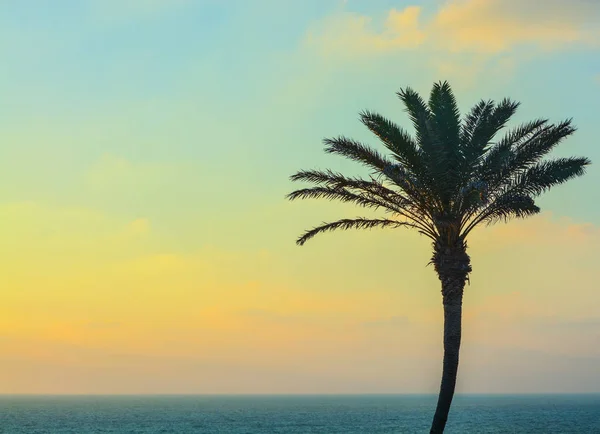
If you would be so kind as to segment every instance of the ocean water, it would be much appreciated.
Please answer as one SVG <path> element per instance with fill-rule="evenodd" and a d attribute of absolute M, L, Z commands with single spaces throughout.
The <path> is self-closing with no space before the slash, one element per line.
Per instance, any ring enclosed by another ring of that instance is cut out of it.
<path fill-rule="evenodd" d="M 437 398 L 430 395 L 360 395 L 356 396 L 22 396 L 0 396 L 0 433 L 12 434 L 63 433 L 81 434 L 94 433 L 219 433 L 227 434 L 284 433 L 353 433 L 360 434 L 393 433 L 427 433 Z M 573 433 L 600 434 L 600 395 L 528 395 L 522 396 L 467 395 L 455 397 L 446 433 L 523 433 L 566 434 Z"/>

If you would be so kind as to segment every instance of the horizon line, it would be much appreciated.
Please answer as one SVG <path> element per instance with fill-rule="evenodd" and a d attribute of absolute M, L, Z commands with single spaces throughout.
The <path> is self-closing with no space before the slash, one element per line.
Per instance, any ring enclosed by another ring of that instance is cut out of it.
<path fill-rule="evenodd" d="M 307 397 L 332 396 L 338 397 L 369 396 L 432 396 L 437 397 L 438 393 L 401 393 L 382 392 L 378 393 L 0 393 L 0 397 L 24 396 L 69 397 L 79 397 L 83 396 L 96 397 L 114 397 L 118 396 L 129 397 L 183 397 L 187 396 L 192 397 L 264 397 L 278 396 L 299 397 L 305 396 Z M 455 396 L 555 396 L 600 395 L 600 391 L 594 392 L 488 392 L 456 393 Z"/>

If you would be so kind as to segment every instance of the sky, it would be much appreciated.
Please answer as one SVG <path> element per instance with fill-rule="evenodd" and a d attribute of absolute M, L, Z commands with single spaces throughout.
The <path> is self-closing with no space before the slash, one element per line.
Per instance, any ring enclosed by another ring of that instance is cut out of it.
<path fill-rule="evenodd" d="M 523 103 L 510 126 L 544 116 L 555 122 L 572 117 L 579 130 L 552 154 L 586 156 L 599 163 L 600 63 L 600 3 L 593 0 L 546 0 L 543 7 L 518 0 L 302 0 L 33 0 L 0 2 L 0 263 L 0 393 L 93 394 L 195 393 L 438 393 L 441 372 L 442 308 L 439 281 L 428 264 L 431 246 L 427 239 L 404 229 L 326 233 L 298 248 L 294 240 L 305 230 L 327 220 L 364 215 L 364 210 L 326 202 L 288 202 L 284 196 L 298 186 L 287 180 L 297 169 L 328 168 L 354 175 L 365 174 L 357 164 L 323 153 L 322 139 L 343 134 L 382 149 L 357 118 L 361 109 L 375 110 L 410 130 L 411 125 L 395 92 L 409 85 L 426 96 L 435 81 L 449 80 L 463 113 L 479 100 L 509 97 Z M 463 339 L 457 393 L 559 393 L 600 392 L 600 191 L 600 169 L 593 163 L 586 175 L 554 189 L 539 200 L 543 213 L 533 218 L 476 230 L 468 240 L 473 270 L 465 290 Z"/>

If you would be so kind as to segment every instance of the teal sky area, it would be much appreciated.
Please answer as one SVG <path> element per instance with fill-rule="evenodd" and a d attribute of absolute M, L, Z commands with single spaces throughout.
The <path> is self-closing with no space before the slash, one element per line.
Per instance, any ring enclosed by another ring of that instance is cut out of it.
<path fill-rule="evenodd" d="M 306 42 L 307 34 L 333 15 L 365 15 L 372 18 L 368 28 L 377 32 L 389 8 L 404 6 L 390 1 L 352 2 L 325 1 L 289 2 L 263 1 L 128 1 L 6 2 L 2 7 L 2 50 L 8 66 L 1 74 L 3 133 L 21 139 L 3 147 L 4 188 L 17 195 L 27 191 L 33 201 L 38 197 L 74 203 L 91 197 L 81 184 L 81 173 L 109 155 L 139 164 L 180 164 L 192 166 L 189 183 L 168 192 L 170 197 L 207 194 L 200 185 L 218 179 L 236 197 L 274 204 L 289 187 L 285 178 L 295 168 L 341 164 L 321 153 L 321 138 L 341 134 L 365 138 L 376 144 L 357 121 L 358 110 L 372 108 L 409 127 L 394 94 L 400 87 L 411 86 L 426 94 L 434 80 L 449 79 L 454 84 L 463 112 L 480 98 L 511 97 L 523 103 L 516 121 L 546 116 L 554 120 L 573 117 L 580 130 L 559 152 L 587 155 L 596 161 L 594 122 L 598 107 L 600 58 L 592 46 L 542 50 L 523 42 L 509 51 L 494 53 L 481 60 L 471 53 L 446 53 L 413 48 L 355 59 L 321 55 Z M 579 191 L 583 197 L 593 196 L 598 176 L 592 166 L 588 177 L 568 184 L 541 201 L 554 212 L 596 223 L 600 212 L 596 201 L 572 199 Z M 464 69 L 482 69 L 469 83 L 431 67 L 437 59 Z M 423 2 L 423 18 L 433 15 L 443 3 Z M 105 206 L 124 209 L 112 196 Z M 44 132 L 44 139 L 34 141 L 30 136 Z M 27 167 L 38 176 L 27 175 Z M 509 71 L 501 61 L 510 62 Z M 241 181 L 251 176 L 253 183 Z"/>

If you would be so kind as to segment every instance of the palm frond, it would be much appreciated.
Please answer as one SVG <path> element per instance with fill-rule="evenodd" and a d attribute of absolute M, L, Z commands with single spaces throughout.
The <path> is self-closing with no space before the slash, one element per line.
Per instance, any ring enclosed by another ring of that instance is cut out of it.
<path fill-rule="evenodd" d="M 499 103 L 495 107 L 489 117 L 483 118 L 484 122 L 480 122 L 474 130 L 471 139 L 473 145 L 480 149 L 484 149 L 493 139 L 500 130 L 506 126 L 506 124 L 515 113 L 520 104 L 509 99 L 505 98 Z"/>
<path fill-rule="evenodd" d="M 538 119 L 533 121 L 523 124 L 507 133 L 503 138 L 490 148 L 481 161 L 476 172 L 476 177 L 483 180 L 489 184 L 494 188 L 511 173 L 511 165 L 515 158 L 515 149 L 535 138 L 552 127 L 547 125 L 548 119 Z"/>
<path fill-rule="evenodd" d="M 460 136 L 460 140 L 464 149 L 468 151 L 471 147 L 475 148 L 474 144 L 481 141 L 474 139 L 479 133 L 482 124 L 487 122 L 493 111 L 495 106 L 494 102 L 490 100 L 486 101 L 482 100 L 471 108 L 470 112 L 465 117 L 462 123 Z"/>
<path fill-rule="evenodd" d="M 467 213 L 463 222 L 475 215 L 475 211 L 480 211 L 471 221 L 464 231 L 465 235 L 477 225 L 483 222 L 491 223 L 502 219 L 506 220 L 510 217 L 525 217 L 539 212 L 539 208 L 535 204 L 533 198 L 541 194 L 553 186 L 561 184 L 576 177 L 581 176 L 585 173 L 585 167 L 592 162 L 586 157 L 569 157 L 539 162 L 514 178 L 511 183 L 503 186 L 492 194 L 493 199 L 479 210 L 474 208 L 471 213 Z"/>
<path fill-rule="evenodd" d="M 435 194 L 430 187 L 429 184 L 421 181 L 407 172 L 402 166 L 392 164 L 387 166 L 386 166 L 382 172 L 385 177 L 404 192 L 413 203 L 415 207 L 425 212 L 436 208 L 436 201 Z"/>
<path fill-rule="evenodd" d="M 508 99 L 504 99 L 497 106 L 491 101 L 485 102 L 484 100 L 474 107 L 463 125 L 462 142 L 466 165 L 464 169 L 466 173 L 470 173 L 472 169 L 478 162 L 488 149 L 490 143 L 498 132 L 502 129 L 514 114 L 519 106 L 519 102 L 514 102 Z"/>
<path fill-rule="evenodd" d="M 329 170 L 325 171 L 311 170 L 306 171 L 300 171 L 290 177 L 291 181 L 304 181 L 311 182 L 318 185 L 323 185 L 327 188 L 335 191 L 351 189 L 360 194 L 369 195 L 366 197 L 376 197 L 379 201 L 387 204 L 391 207 L 402 208 L 411 208 L 413 205 L 412 201 L 400 194 L 387 188 L 379 182 L 373 180 L 369 181 L 358 178 L 347 177 L 343 175 Z M 288 198 L 293 199 L 289 194 Z"/>
<path fill-rule="evenodd" d="M 340 173 L 328 169 L 324 171 L 318 170 L 301 170 L 289 177 L 291 181 L 303 181 L 321 185 L 335 186 L 339 186 L 343 187 L 351 185 L 357 185 L 368 184 L 371 182 L 360 178 L 348 177 Z"/>
<path fill-rule="evenodd" d="M 502 220 L 506 221 L 512 217 L 523 218 L 540 212 L 540 208 L 535 203 L 534 199 L 526 195 L 516 195 L 508 195 L 497 200 L 492 208 L 487 212 L 485 214 L 483 221 L 490 224 L 498 220 Z"/>
<path fill-rule="evenodd" d="M 443 200 L 449 200 L 461 180 L 463 161 L 463 157 L 460 142 L 460 112 L 453 93 L 447 81 L 434 84 L 429 97 L 430 122 L 432 131 L 431 136 L 435 138 L 434 142 L 435 146 L 430 153 L 432 172 L 442 188 L 440 192 Z"/>
<path fill-rule="evenodd" d="M 431 120 L 447 156 L 454 152 L 458 152 L 459 148 L 460 132 L 460 112 L 454 95 L 447 81 L 435 83 L 430 94 L 429 105 L 429 109 L 431 113 Z"/>
<path fill-rule="evenodd" d="M 360 114 L 361 122 L 382 141 L 385 147 L 393 153 L 396 160 L 415 175 L 422 175 L 424 171 L 422 159 L 417 145 L 411 136 L 405 131 L 397 125 L 379 114 L 368 111 L 362 111 Z"/>
<path fill-rule="evenodd" d="M 296 243 L 301 246 L 307 241 L 316 235 L 323 232 L 339 229 L 345 230 L 350 229 L 370 229 L 376 227 L 396 227 L 405 226 L 414 227 L 412 223 L 398 221 L 389 219 L 378 219 L 357 218 L 353 219 L 342 219 L 334 222 L 326 223 L 325 222 L 321 225 L 306 231 L 302 236 L 297 239 Z"/>
<path fill-rule="evenodd" d="M 323 185 L 334 188 L 348 188 L 376 196 L 387 201 L 391 201 L 398 206 L 409 207 L 414 206 L 414 202 L 403 195 L 386 187 L 381 183 L 373 179 L 369 181 L 360 178 L 348 177 L 330 170 L 323 171 L 315 170 L 300 171 L 290 177 L 291 181 L 304 181 L 319 185 Z"/>
<path fill-rule="evenodd" d="M 418 93 L 410 88 L 406 88 L 396 93 L 403 102 L 405 106 L 405 110 L 408 114 L 415 128 L 417 140 L 427 174 L 427 179 L 431 180 L 430 192 L 435 194 L 431 196 L 437 208 L 442 208 L 448 204 L 450 199 L 452 186 L 453 182 L 447 180 L 454 175 L 448 169 L 448 161 L 445 157 L 442 141 L 432 120 L 433 115 L 429 107 Z"/>
<path fill-rule="evenodd" d="M 350 178 L 331 171 L 308 170 L 310 171 L 300 171 L 291 177 L 291 181 L 308 181 L 320 186 L 296 190 L 286 196 L 289 200 L 304 199 L 312 199 L 321 198 L 343 202 L 351 202 L 360 206 L 377 209 L 382 208 L 386 211 L 406 218 L 411 221 L 429 236 L 435 236 L 435 229 L 428 218 L 428 214 L 412 199 L 389 189 L 375 180 L 368 181 L 360 178 Z"/>
<path fill-rule="evenodd" d="M 548 128 L 542 130 L 528 140 L 514 146 L 515 156 L 510 167 L 513 171 L 525 169 L 530 165 L 546 155 L 560 143 L 564 139 L 574 133 L 576 129 L 572 124 L 572 120 L 568 119 L 561 122 L 557 125 L 553 125 Z"/>
<path fill-rule="evenodd" d="M 585 167 L 591 163 L 590 159 L 583 157 L 570 157 L 568 158 L 562 158 L 540 162 L 530 167 L 525 171 L 514 178 L 513 182 L 506 187 L 508 190 L 527 194 L 534 197 L 539 195 L 553 186 L 561 184 L 573 178 L 581 176 L 585 173 Z"/>
<path fill-rule="evenodd" d="M 431 134 L 429 122 L 431 114 L 427 105 L 420 95 L 410 87 L 408 87 L 397 92 L 397 96 L 401 99 L 405 106 L 405 110 L 408 114 L 414 126 L 417 137 L 417 141 L 422 150 L 425 151 L 430 150 L 433 145 L 433 140 Z"/>
<path fill-rule="evenodd" d="M 461 237 L 465 238 L 475 227 L 482 223 L 492 224 L 494 222 L 503 220 L 506 221 L 512 217 L 522 218 L 539 213 L 540 209 L 535 203 L 533 199 L 529 196 L 524 194 L 516 194 L 508 191 L 507 193 L 499 197 L 477 215 L 469 222 L 461 233 Z"/>
<path fill-rule="evenodd" d="M 340 136 L 337 138 L 324 140 L 325 148 L 325 153 L 337 154 L 358 162 L 378 172 L 382 171 L 386 165 L 391 164 L 391 162 L 377 151 L 357 141 Z"/>

